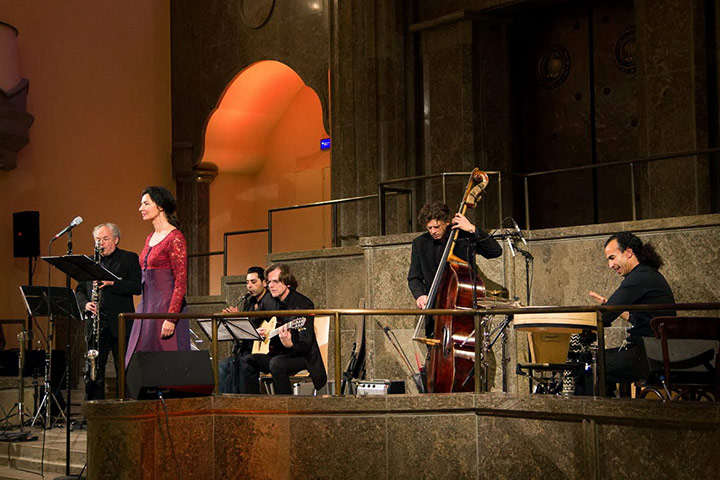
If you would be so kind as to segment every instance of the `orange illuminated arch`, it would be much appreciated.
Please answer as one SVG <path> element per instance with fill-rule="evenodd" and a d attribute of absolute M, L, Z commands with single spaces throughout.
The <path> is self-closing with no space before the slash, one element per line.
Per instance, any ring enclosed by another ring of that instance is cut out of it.
<path fill-rule="evenodd" d="M 268 150 L 272 135 L 277 125 L 282 123 L 284 116 L 299 102 L 307 102 L 307 97 L 311 96 L 320 106 L 320 101 L 314 91 L 306 85 L 294 70 L 280 62 L 268 60 L 255 63 L 242 70 L 228 85 L 222 95 L 215 110 L 211 114 L 206 126 L 203 155 L 201 161 L 215 163 L 221 172 L 253 175 L 262 169 L 268 159 Z M 321 121 L 314 128 L 316 135 L 327 136 Z"/>

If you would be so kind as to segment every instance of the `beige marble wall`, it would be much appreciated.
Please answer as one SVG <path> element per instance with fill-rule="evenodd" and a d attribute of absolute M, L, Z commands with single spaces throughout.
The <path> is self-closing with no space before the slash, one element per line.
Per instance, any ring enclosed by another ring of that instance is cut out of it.
<path fill-rule="evenodd" d="M 167 416 L 160 401 L 103 401 L 84 404 L 84 412 L 88 420 L 88 479 L 186 479 L 367 479 L 441 479 L 596 478 L 615 479 L 638 478 L 717 478 L 720 473 L 720 460 L 715 451 L 720 438 L 720 405 L 682 402 L 670 404 L 641 400 L 562 398 L 540 395 L 521 397 L 502 394 L 455 394 L 372 397 L 269 397 L 234 395 L 188 399 L 166 400 Z"/>

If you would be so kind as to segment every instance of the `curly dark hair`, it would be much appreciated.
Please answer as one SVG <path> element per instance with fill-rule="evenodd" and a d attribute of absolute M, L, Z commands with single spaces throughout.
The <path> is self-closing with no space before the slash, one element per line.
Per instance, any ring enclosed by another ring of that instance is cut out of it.
<path fill-rule="evenodd" d="M 174 197 L 170 191 L 164 187 L 160 186 L 149 186 L 143 191 L 141 196 L 148 194 L 153 202 L 157 204 L 165 213 L 169 223 L 179 229 L 180 229 L 180 222 L 175 214 L 176 210 L 176 202 Z"/>
<path fill-rule="evenodd" d="M 418 220 L 423 228 L 431 221 L 434 220 L 450 223 L 450 214 L 449 207 L 444 203 L 436 200 L 436 202 L 425 204 L 421 209 L 418 215 Z"/>
<path fill-rule="evenodd" d="M 277 264 L 272 264 L 265 269 L 265 279 L 269 278 L 269 273 L 275 270 L 280 270 L 279 280 L 288 287 L 293 290 L 297 289 L 298 283 L 294 275 L 290 271 L 289 265 L 282 263 Z"/>
<path fill-rule="evenodd" d="M 616 240 L 621 251 L 624 251 L 629 248 L 633 251 L 640 263 L 647 265 L 654 269 L 658 270 L 664 265 L 664 261 L 659 255 L 652 244 L 648 242 L 644 242 L 637 236 L 630 232 L 617 232 L 610 237 L 605 243 L 606 247 L 611 241 Z"/>

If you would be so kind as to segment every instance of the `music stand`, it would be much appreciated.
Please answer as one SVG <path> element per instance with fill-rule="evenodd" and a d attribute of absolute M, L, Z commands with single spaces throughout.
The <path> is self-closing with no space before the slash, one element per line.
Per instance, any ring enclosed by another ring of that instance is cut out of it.
<path fill-rule="evenodd" d="M 67 255 L 63 256 L 47 256 L 41 258 L 73 279 L 79 282 L 88 281 L 120 281 L 122 279 L 100 265 L 95 263 L 91 258 L 86 255 Z"/>
<path fill-rule="evenodd" d="M 46 350 L 44 384 L 44 395 L 30 426 L 33 426 L 41 415 L 44 406 L 45 409 L 45 428 L 51 428 L 51 413 L 52 403 L 53 401 L 64 418 L 66 418 L 58 400 L 52 391 L 51 384 L 52 346 L 54 334 L 54 316 L 60 316 L 80 318 L 80 311 L 73 291 L 64 287 L 28 286 L 20 286 L 21 295 L 29 315 L 33 317 L 49 317 L 50 321 Z"/>
<path fill-rule="evenodd" d="M 263 340 L 262 336 L 259 334 L 248 317 L 236 319 L 228 319 L 222 318 L 218 319 L 218 341 L 243 340 Z M 197 323 L 208 338 L 212 339 L 212 326 L 211 319 L 198 319 Z"/>
<path fill-rule="evenodd" d="M 66 274 L 66 288 L 74 294 L 70 288 L 70 278 L 78 282 L 91 281 L 118 281 L 122 279 L 95 262 L 86 255 L 72 255 L 72 249 L 71 232 L 68 232 L 68 254 L 63 256 L 47 256 L 41 258 L 59 270 Z M 65 418 L 66 422 L 66 475 L 70 475 L 70 432 L 71 428 L 70 419 L 71 391 L 72 380 L 71 371 L 71 344 L 70 323 L 68 320 L 67 331 L 66 356 L 66 369 L 67 393 Z M 78 321 L 82 319 L 78 308 Z"/>

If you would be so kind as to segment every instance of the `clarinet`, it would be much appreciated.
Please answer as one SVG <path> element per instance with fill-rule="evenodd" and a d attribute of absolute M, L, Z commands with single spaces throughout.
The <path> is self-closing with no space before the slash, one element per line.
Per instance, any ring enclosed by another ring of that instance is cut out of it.
<path fill-rule="evenodd" d="M 88 350 L 86 356 L 89 364 L 88 375 L 91 381 L 95 381 L 97 376 L 97 360 L 99 353 L 100 319 L 100 309 L 101 305 L 100 290 L 100 282 L 96 281 L 93 284 L 91 300 L 96 306 L 95 313 L 89 313 L 88 318 L 91 323 L 92 328 L 88 342 Z M 100 264 L 102 247 L 98 240 L 95 244 L 94 261 L 96 264 Z"/>

